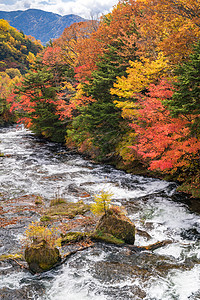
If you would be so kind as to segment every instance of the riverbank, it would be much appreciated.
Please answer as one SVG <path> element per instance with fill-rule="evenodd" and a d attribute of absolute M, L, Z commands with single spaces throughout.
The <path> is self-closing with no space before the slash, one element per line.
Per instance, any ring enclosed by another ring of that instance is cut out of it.
<path fill-rule="evenodd" d="M 192 175 L 188 174 L 188 178 L 185 174 L 184 179 L 180 180 L 182 181 L 179 180 L 180 174 L 164 174 L 160 172 L 156 171 L 151 171 L 146 168 L 140 163 L 139 163 L 134 166 L 134 164 L 130 165 L 126 165 L 121 161 L 115 161 L 111 164 L 115 167 L 121 170 L 123 170 L 134 175 L 138 175 L 150 177 L 157 178 L 168 181 L 173 181 L 177 183 L 177 192 L 179 192 L 185 194 L 185 196 L 189 196 L 193 200 L 192 202 L 196 201 L 200 201 L 200 186 L 198 182 L 195 183 L 195 177 Z"/>
<path fill-rule="evenodd" d="M 81 154 L 80 155 L 96 164 L 103 163 L 111 165 L 117 169 L 122 170 L 129 174 L 147 177 L 148 178 L 155 178 L 172 182 L 176 182 L 177 186 L 177 191 L 185 198 L 189 197 L 188 205 L 194 208 L 196 212 L 200 213 L 199 203 L 200 199 L 200 186 L 198 182 L 195 183 L 195 177 L 191 174 L 186 175 L 182 176 L 182 180 L 177 179 L 181 177 L 180 174 L 168 174 L 157 171 L 152 171 L 148 169 L 147 164 L 146 166 L 139 161 L 136 160 L 131 163 L 126 163 L 120 158 L 109 158 L 101 161 L 97 160 L 93 157 L 93 158 L 87 153 L 83 153 L 78 151 L 79 150 L 75 148 L 71 149 L 73 153 Z"/>

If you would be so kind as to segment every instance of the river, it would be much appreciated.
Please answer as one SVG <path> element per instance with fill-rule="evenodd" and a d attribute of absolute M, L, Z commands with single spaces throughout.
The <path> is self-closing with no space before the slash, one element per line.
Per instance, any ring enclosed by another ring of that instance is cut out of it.
<path fill-rule="evenodd" d="M 55 269 L 39 275 L 33 275 L 8 260 L 0 262 L 0 299 L 13 300 L 31 299 L 50 300 L 84 300 L 88 299 L 101 300 L 126 300 L 130 299 L 165 300 L 178 299 L 176 300 L 200 299 L 200 215 L 192 211 L 182 199 L 183 195 L 176 193 L 176 183 L 131 175 L 116 169 L 109 165 L 95 164 L 69 151 L 62 145 L 45 141 L 37 138 L 29 131 L 21 127 L 0 128 L 0 151 L 7 156 L 0 158 L 0 221 L 0 254 L 16 253 L 20 248 L 23 234 L 29 223 L 38 219 L 37 209 L 28 209 L 35 205 L 30 203 L 30 199 L 37 197 L 43 197 L 48 202 L 58 194 L 67 199 L 76 202 L 80 200 L 80 193 L 74 191 L 83 191 L 92 196 L 85 198 L 86 203 L 92 203 L 93 195 L 103 190 L 113 193 L 113 203 L 124 206 L 128 212 L 128 216 L 135 224 L 137 229 L 148 232 L 149 237 L 136 234 L 135 245 L 142 246 L 152 244 L 156 242 L 170 239 L 173 243 L 153 251 L 145 251 L 138 253 L 130 253 L 127 249 L 98 243 L 93 247 L 71 256 L 65 263 Z"/>

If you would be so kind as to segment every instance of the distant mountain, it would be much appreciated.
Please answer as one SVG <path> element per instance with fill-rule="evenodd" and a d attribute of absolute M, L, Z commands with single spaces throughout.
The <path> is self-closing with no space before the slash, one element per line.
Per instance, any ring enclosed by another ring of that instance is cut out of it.
<path fill-rule="evenodd" d="M 84 21 L 86 20 L 81 17 L 73 14 L 62 16 L 58 14 L 37 9 L 29 9 L 25 11 L 20 11 L 22 10 L 8 12 L 4 11 L 0 11 L 0 19 L 4 19 L 9 21 L 10 25 L 14 27 L 19 30 L 23 31 L 25 35 L 30 35 L 41 41 L 44 46 L 50 39 L 58 38 L 62 33 L 65 27 L 69 27 L 72 23 Z"/>

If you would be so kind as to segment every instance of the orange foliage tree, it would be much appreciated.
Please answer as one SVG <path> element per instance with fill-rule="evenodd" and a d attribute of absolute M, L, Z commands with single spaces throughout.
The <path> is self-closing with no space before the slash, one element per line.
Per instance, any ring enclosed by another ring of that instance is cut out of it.
<path fill-rule="evenodd" d="M 149 92 L 146 96 L 140 95 L 137 100 L 139 105 L 137 121 L 132 122 L 130 126 L 134 131 L 137 136 L 135 145 L 129 146 L 132 148 L 136 155 L 143 159 L 145 163 L 149 163 L 149 170 L 158 170 L 167 173 L 176 174 L 179 180 L 185 180 L 184 174 L 190 174 L 191 178 L 190 179 L 195 189 L 199 183 L 199 171 L 198 173 L 199 167 L 200 143 L 199 139 L 191 135 L 188 125 L 189 121 L 181 115 L 179 118 L 172 118 L 169 111 L 162 103 L 163 101 L 172 97 L 173 93 L 172 86 L 163 79 L 158 85 L 150 84 Z"/>

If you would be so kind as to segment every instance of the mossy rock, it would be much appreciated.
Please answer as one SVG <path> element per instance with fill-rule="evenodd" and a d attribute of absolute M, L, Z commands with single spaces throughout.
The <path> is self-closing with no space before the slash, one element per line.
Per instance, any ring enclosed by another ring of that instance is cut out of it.
<path fill-rule="evenodd" d="M 40 273 L 46 271 L 50 269 L 57 263 L 61 261 L 61 257 L 58 249 L 57 248 L 53 248 L 48 245 L 46 241 L 43 240 L 41 243 L 33 244 L 25 249 L 25 259 L 29 265 L 29 269 L 34 273 Z"/>
<path fill-rule="evenodd" d="M 99 235 L 100 232 L 103 237 L 103 235 L 108 234 L 128 244 L 134 244 L 135 238 L 135 225 L 131 222 L 129 218 L 122 214 L 118 214 L 112 211 L 107 211 L 107 213 L 102 216 L 97 225 L 96 228 L 94 235 Z"/>
<path fill-rule="evenodd" d="M 68 233 L 64 235 L 62 233 L 61 235 L 62 239 L 61 243 L 62 245 L 67 243 L 78 242 L 88 237 L 88 234 L 87 233 L 79 232 L 68 232 Z"/>
<path fill-rule="evenodd" d="M 56 205 L 51 206 L 46 212 L 45 215 L 48 216 L 66 216 L 71 219 L 72 219 L 77 215 L 82 215 L 86 213 L 86 212 L 90 210 L 90 206 L 86 204 L 83 203 L 83 201 L 79 201 L 81 202 L 74 203 L 68 202 L 64 203 L 60 203 Z"/>

